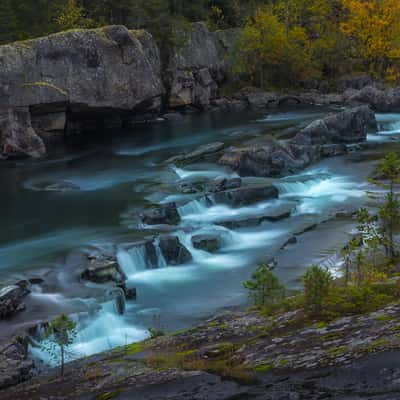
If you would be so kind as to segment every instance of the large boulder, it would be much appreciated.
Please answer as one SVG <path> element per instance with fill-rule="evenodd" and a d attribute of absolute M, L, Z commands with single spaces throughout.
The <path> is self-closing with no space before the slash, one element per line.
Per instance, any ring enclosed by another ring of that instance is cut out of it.
<path fill-rule="evenodd" d="M 32 114 L 37 135 L 48 137 L 51 132 L 62 132 L 76 125 L 77 115 L 83 120 L 108 120 L 107 114 L 138 111 L 142 112 L 159 108 L 161 104 L 160 99 L 164 92 L 160 70 L 161 64 L 158 49 L 151 35 L 142 31 L 130 31 L 122 26 L 110 26 L 97 29 L 68 31 L 37 39 L 0 46 L 0 108 L 3 114 L 8 112 L 9 126 L 14 121 L 13 110 L 21 109 Z M 43 145 L 35 136 L 27 116 L 21 124 L 27 125 L 25 142 L 32 145 L 22 145 L 20 140 L 8 141 L 6 156 L 10 151 L 22 152 L 28 155 L 43 155 Z M 10 128 L 4 130 L 4 121 L 0 133 L 3 141 L 8 137 Z M 66 112 L 71 120 L 66 120 Z"/>
<path fill-rule="evenodd" d="M 345 93 L 347 102 L 351 104 L 364 104 L 368 105 L 377 111 L 383 112 L 398 111 L 400 110 L 400 88 L 382 89 L 375 86 L 367 86 L 359 91 L 350 91 L 347 93 Z"/>
<path fill-rule="evenodd" d="M 374 112 L 369 106 L 365 105 L 345 110 L 345 111 L 330 115 L 322 119 L 316 120 L 306 127 L 295 137 L 294 141 L 296 144 L 309 145 L 313 145 L 343 143 L 356 143 L 366 140 L 367 132 L 369 128 L 376 128 L 377 124 Z"/>
<path fill-rule="evenodd" d="M 213 234 L 201 234 L 197 235 L 194 235 L 191 240 L 194 248 L 206 251 L 211 253 L 215 252 L 219 250 L 221 246 L 221 239 L 219 235 Z"/>
<path fill-rule="evenodd" d="M 25 282 L 21 282 L 20 284 L 12 285 L 0 289 L 0 320 L 11 317 L 17 313 L 25 309 L 25 306 L 23 302 L 24 298 L 30 293 L 28 286 L 30 286 Z"/>
<path fill-rule="evenodd" d="M 176 203 L 168 203 L 157 206 L 152 207 L 144 211 L 140 214 L 140 218 L 143 223 L 149 225 L 165 225 L 163 224 L 172 225 L 177 225 L 180 221 L 180 217 L 178 212 Z"/>
<path fill-rule="evenodd" d="M 96 283 L 100 284 L 114 282 L 118 284 L 122 284 L 126 278 L 118 263 L 117 259 L 115 257 L 104 255 L 88 255 L 88 263 L 81 275 L 82 279 Z"/>
<path fill-rule="evenodd" d="M 228 166 L 242 176 L 273 177 L 279 177 L 298 172 L 312 163 L 320 159 L 321 152 L 319 146 L 306 146 L 282 142 L 272 142 L 272 143 L 260 146 L 253 146 L 242 148 L 229 148 L 219 160 L 220 164 Z"/>

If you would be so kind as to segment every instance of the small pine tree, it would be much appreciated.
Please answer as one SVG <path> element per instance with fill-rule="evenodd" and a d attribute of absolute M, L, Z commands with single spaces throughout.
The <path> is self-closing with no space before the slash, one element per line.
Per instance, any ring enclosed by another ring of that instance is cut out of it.
<path fill-rule="evenodd" d="M 333 280 L 332 274 L 328 270 L 317 265 L 313 265 L 306 273 L 303 278 L 304 286 L 305 305 L 305 309 L 313 315 L 319 315 L 322 310 L 324 299 L 329 295 L 332 288 Z"/>
<path fill-rule="evenodd" d="M 61 376 L 65 375 L 64 374 L 65 358 L 65 354 L 66 350 L 73 342 L 75 338 L 77 333 L 76 328 L 76 322 L 69 318 L 66 314 L 62 314 L 51 322 L 49 324 L 46 331 L 46 335 L 51 344 L 44 348 L 55 360 L 60 362 Z M 58 348 L 59 351 L 56 351 L 55 347 Z"/>
<path fill-rule="evenodd" d="M 279 281 L 279 280 L 270 270 L 267 265 L 261 265 L 253 275 L 253 279 L 244 282 L 243 286 L 250 291 L 250 296 L 256 306 L 264 306 L 269 303 L 272 303 L 283 298 L 284 296 L 285 290 L 283 286 Z"/>
<path fill-rule="evenodd" d="M 85 15 L 85 9 L 78 4 L 76 0 L 67 0 L 66 5 L 60 10 L 59 14 L 55 19 L 56 24 L 59 30 L 66 30 L 78 28 L 90 28 L 95 26 L 94 21 Z"/>
<path fill-rule="evenodd" d="M 385 202 L 379 209 L 379 216 L 382 223 L 382 230 L 384 243 L 387 255 L 392 262 L 395 257 L 395 253 L 394 233 L 400 222 L 400 203 L 397 196 L 394 191 L 394 186 L 396 183 L 400 183 L 400 158 L 396 153 L 392 152 L 387 155 L 380 163 L 378 167 L 378 173 L 381 179 L 373 181 L 378 185 L 387 189 L 388 191 Z"/>

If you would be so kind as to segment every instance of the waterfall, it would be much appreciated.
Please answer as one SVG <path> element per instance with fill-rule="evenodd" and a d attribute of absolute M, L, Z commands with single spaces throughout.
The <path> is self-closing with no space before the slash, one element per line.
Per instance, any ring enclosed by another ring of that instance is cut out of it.
<path fill-rule="evenodd" d="M 161 250 L 160 246 L 160 242 L 158 238 L 154 240 L 154 246 L 157 258 L 157 267 L 159 268 L 163 268 L 167 267 L 167 263 Z"/>
<path fill-rule="evenodd" d="M 180 217 L 183 219 L 189 216 L 198 214 L 202 214 L 206 211 L 207 207 L 207 200 L 205 199 L 201 199 L 199 200 L 195 200 L 191 201 L 184 205 L 177 208 Z"/>
<path fill-rule="evenodd" d="M 117 259 L 120 266 L 123 272 L 129 277 L 137 273 L 137 272 L 145 270 L 147 266 L 146 259 L 146 249 L 144 245 L 135 246 L 128 250 L 124 249 L 120 249 L 117 254 Z"/>
<path fill-rule="evenodd" d="M 306 195 L 314 187 L 320 185 L 323 180 L 318 179 L 314 179 L 303 182 L 279 182 L 274 184 L 278 188 L 280 195 Z"/>

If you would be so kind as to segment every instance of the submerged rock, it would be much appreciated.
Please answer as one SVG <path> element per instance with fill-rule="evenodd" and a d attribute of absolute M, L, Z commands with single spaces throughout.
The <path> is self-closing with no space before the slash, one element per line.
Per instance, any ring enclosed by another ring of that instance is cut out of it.
<path fill-rule="evenodd" d="M 207 187 L 207 191 L 212 192 L 210 193 L 215 193 L 231 189 L 236 189 L 241 187 L 242 183 L 242 179 L 240 178 L 233 178 L 229 179 L 224 177 L 218 177 L 208 183 Z"/>
<path fill-rule="evenodd" d="M 194 248 L 206 251 L 211 253 L 215 252 L 219 250 L 221 246 L 221 239 L 219 235 L 213 234 L 204 234 L 200 235 L 194 235 L 191 240 Z"/>
<path fill-rule="evenodd" d="M 220 142 L 215 142 L 203 145 L 202 145 L 193 151 L 187 154 L 183 155 L 178 155 L 171 158 L 164 162 L 168 164 L 183 163 L 191 163 L 203 159 L 207 156 L 217 153 L 225 147 L 224 143 Z"/>

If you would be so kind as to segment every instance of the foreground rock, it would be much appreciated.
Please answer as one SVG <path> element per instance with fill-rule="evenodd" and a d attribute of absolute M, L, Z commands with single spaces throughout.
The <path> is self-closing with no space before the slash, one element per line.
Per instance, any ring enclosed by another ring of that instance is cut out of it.
<path fill-rule="evenodd" d="M 25 400 L 49 398 L 60 400 L 74 400 L 110 398 L 118 399 L 139 398 L 149 400 L 172 398 L 177 400 L 192 399 L 207 399 L 224 400 L 253 398 L 260 400 L 295 399 L 319 400 L 327 398 L 342 400 L 354 399 L 393 400 L 400 396 L 400 384 L 398 378 L 400 371 L 400 306 L 395 304 L 368 314 L 341 318 L 326 324 L 309 322 L 303 319 L 301 310 L 292 311 L 272 317 L 263 317 L 255 312 L 227 312 L 189 330 L 117 349 L 113 351 L 84 359 L 67 366 L 65 378 L 59 378 L 55 373 L 36 377 L 31 381 L 0 392 L 1 400 Z"/>
<path fill-rule="evenodd" d="M 28 282 L 21 282 L 20 284 L 8 286 L 0 289 L 0 320 L 11 317 L 17 313 L 25 309 L 25 306 L 23 302 L 24 299 L 30 292 L 28 288 L 29 284 Z"/>
<path fill-rule="evenodd" d="M 305 128 L 294 138 L 294 142 L 298 144 L 318 145 L 344 143 L 355 143 L 365 141 L 367 136 L 367 131 L 369 128 L 374 129 L 378 128 L 374 113 L 369 106 L 361 106 L 359 107 L 350 109 L 339 113 L 333 114 L 321 119 L 315 121 Z"/>
<path fill-rule="evenodd" d="M 28 359 L 27 348 L 27 341 L 25 338 L 19 337 L 6 342 L 0 342 L 0 390 L 12 386 L 16 385 L 32 377 L 34 365 L 32 360 Z M 2 395 L 0 391 L 0 399 Z"/>
<path fill-rule="evenodd" d="M 228 166 L 242 176 L 271 177 L 279 177 L 298 172 L 313 163 L 320 159 L 320 150 L 318 146 L 303 145 L 281 142 L 272 142 L 271 144 L 241 148 L 229 148 L 220 159 L 219 163 L 223 165 Z"/>
<path fill-rule="evenodd" d="M 101 284 L 104 283 L 114 282 L 117 284 L 121 284 L 125 281 L 126 277 L 124 273 L 121 269 L 116 258 L 112 256 L 106 256 L 101 254 L 99 255 L 92 255 L 88 256 L 88 265 L 85 269 L 81 275 L 82 279 Z"/>

